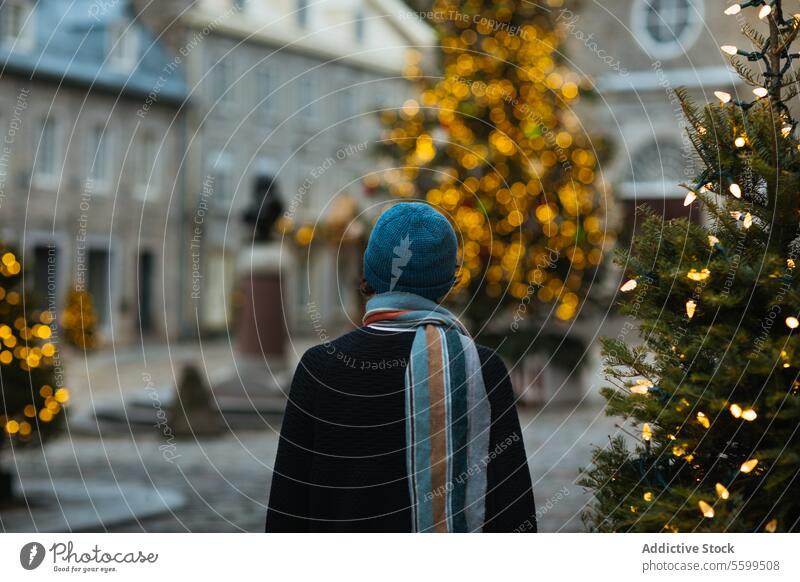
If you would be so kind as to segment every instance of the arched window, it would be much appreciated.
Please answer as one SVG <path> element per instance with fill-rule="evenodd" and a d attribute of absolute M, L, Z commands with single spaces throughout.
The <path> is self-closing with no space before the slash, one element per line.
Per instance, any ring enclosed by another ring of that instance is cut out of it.
<path fill-rule="evenodd" d="M 690 181 L 695 172 L 695 164 L 694 151 L 683 145 L 677 138 L 663 137 L 652 141 L 634 151 L 623 174 L 621 182 L 621 192 L 624 198 L 673 198 L 685 195 L 684 191 L 677 184 Z"/>
<path fill-rule="evenodd" d="M 646 50 L 652 57 L 671 58 L 689 50 L 697 38 L 703 26 L 704 6 L 703 0 L 635 0 L 633 4 L 632 21 L 635 34 Z"/>

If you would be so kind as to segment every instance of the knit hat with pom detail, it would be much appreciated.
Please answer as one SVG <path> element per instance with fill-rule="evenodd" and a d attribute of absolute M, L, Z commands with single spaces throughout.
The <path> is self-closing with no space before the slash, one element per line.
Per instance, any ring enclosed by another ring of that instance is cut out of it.
<path fill-rule="evenodd" d="M 427 204 L 416 202 L 403 202 L 393 206 L 381 215 L 371 233 L 364 257 L 364 275 L 367 282 L 376 293 L 399 291 L 412 293 L 434 300 L 446 295 L 454 283 L 457 263 L 457 239 L 454 231 L 446 217 Z"/>

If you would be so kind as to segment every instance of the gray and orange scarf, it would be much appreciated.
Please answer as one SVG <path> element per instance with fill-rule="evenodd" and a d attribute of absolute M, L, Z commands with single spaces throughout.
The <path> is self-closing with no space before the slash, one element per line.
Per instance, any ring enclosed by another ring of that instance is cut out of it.
<path fill-rule="evenodd" d="M 378 294 L 368 301 L 363 321 L 365 325 L 377 324 L 385 329 L 416 329 L 405 377 L 406 426 L 406 455 L 413 520 L 413 530 L 421 532 L 480 532 L 485 520 L 486 472 L 489 458 L 490 408 L 476 347 L 467 331 L 453 314 L 436 303 L 417 295 L 400 292 Z"/>

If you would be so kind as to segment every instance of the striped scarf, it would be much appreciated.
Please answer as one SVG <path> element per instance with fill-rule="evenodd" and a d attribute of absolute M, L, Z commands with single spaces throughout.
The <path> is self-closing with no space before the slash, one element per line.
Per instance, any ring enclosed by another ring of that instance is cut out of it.
<path fill-rule="evenodd" d="M 405 377 L 406 429 L 406 456 L 413 520 L 413 530 L 420 532 L 481 532 L 485 518 L 486 472 L 489 448 L 490 409 L 476 347 L 467 331 L 453 314 L 433 301 L 410 293 L 390 292 L 374 296 L 368 301 L 363 322 L 393 329 L 416 329 Z"/>

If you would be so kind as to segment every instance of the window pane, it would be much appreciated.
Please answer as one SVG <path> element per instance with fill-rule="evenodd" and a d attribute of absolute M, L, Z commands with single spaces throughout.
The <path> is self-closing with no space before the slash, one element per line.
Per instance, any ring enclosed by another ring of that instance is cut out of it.
<path fill-rule="evenodd" d="M 317 98 L 315 91 L 315 84 L 309 75 L 314 73 L 307 73 L 299 79 L 298 89 L 299 93 L 299 101 L 302 105 L 302 112 L 301 114 L 308 118 L 313 118 L 316 114 L 316 110 L 317 104 L 312 102 Z"/>
<path fill-rule="evenodd" d="M 146 133 L 139 139 L 139 147 L 137 179 L 139 186 L 145 188 L 149 187 L 157 189 L 159 182 L 159 178 L 157 166 L 157 157 L 159 145 L 158 139 L 154 134 Z"/>
<path fill-rule="evenodd" d="M 260 100 L 262 112 L 267 113 L 273 110 L 273 102 L 276 98 L 276 95 L 270 95 L 275 88 L 273 81 L 272 73 L 268 66 L 263 65 L 259 70 L 257 85 L 258 95 L 257 99 Z"/>
<path fill-rule="evenodd" d="M 211 94 L 214 100 L 222 102 L 231 98 L 233 89 L 231 54 L 223 56 L 219 55 L 211 61 L 209 65 L 211 68 L 211 72 L 209 76 L 211 83 Z"/>
<path fill-rule="evenodd" d="M 17 40 L 21 38 L 28 14 L 28 7 L 18 1 L 14 2 L 7 0 L 2 12 L 2 33 L 5 41 L 9 44 L 14 44 Z"/>
<path fill-rule="evenodd" d="M 297 9 L 296 13 L 297 17 L 297 21 L 300 26 L 303 27 L 307 26 L 309 17 L 309 13 L 308 0 L 297 0 Z"/>
<path fill-rule="evenodd" d="M 692 17 L 690 0 L 650 0 L 646 10 L 646 17 L 645 24 L 648 34 L 656 41 L 660 43 L 673 43 L 680 39 L 688 28 Z"/>
<path fill-rule="evenodd" d="M 225 152 L 215 151 L 210 154 L 207 161 L 208 165 L 207 175 L 212 177 L 211 186 L 213 197 L 219 200 L 226 200 L 232 198 L 233 194 L 232 190 L 233 188 L 231 173 L 231 155 Z"/>
<path fill-rule="evenodd" d="M 57 130 L 55 121 L 51 118 L 47 118 L 42 121 L 41 130 L 41 136 L 37 160 L 37 173 L 45 177 L 54 177 L 56 173 L 57 141 Z"/>
<path fill-rule="evenodd" d="M 108 166 L 109 157 L 108 146 L 108 141 L 105 135 L 103 125 L 97 125 L 91 129 L 90 134 L 88 152 L 87 151 L 89 170 L 87 173 L 91 179 L 99 182 L 103 182 L 107 181 L 109 177 Z"/>

